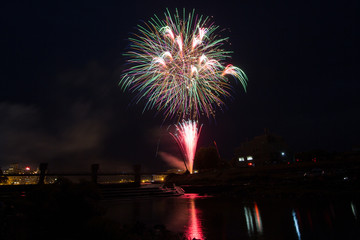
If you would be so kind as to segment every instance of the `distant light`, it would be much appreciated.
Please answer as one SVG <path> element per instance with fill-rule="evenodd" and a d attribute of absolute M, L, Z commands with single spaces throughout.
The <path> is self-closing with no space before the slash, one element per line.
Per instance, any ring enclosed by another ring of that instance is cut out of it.
<path fill-rule="evenodd" d="M 281 152 L 281 155 L 284 156 L 285 156 L 285 152 Z"/>
<path fill-rule="evenodd" d="M 245 160 L 244 157 L 239 157 L 239 161 L 244 161 Z"/>
<path fill-rule="evenodd" d="M 194 173 L 198 173 L 198 170 L 194 170 Z"/>
<path fill-rule="evenodd" d="M 248 163 L 248 166 L 252 166 L 254 164 L 252 163 Z"/>
<path fill-rule="evenodd" d="M 25 170 L 28 171 L 30 170 L 30 167 L 26 166 L 28 167 L 25 167 Z"/>
<path fill-rule="evenodd" d="M 253 157 L 252 156 L 248 156 L 247 159 L 247 160 L 251 161 L 249 160 L 253 160 Z"/>

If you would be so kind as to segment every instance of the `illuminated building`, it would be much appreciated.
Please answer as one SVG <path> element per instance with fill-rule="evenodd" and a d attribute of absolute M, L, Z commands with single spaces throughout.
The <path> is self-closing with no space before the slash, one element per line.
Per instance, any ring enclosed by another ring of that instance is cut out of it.
<path fill-rule="evenodd" d="M 156 174 L 152 175 L 152 182 L 163 182 L 165 179 L 167 175 L 156 175 L 158 174 L 154 175 Z"/>
<path fill-rule="evenodd" d="M 8 177 L 7 175 L 7 181 L 2 184 L 13 185 L 20 185 L 33 184 L 37 184 L 38 182 L 38 176 L 20 176 L 23 174 L 36 174 L 38 170 L 31 170 L 30 166 L 20 167 L 18 163 L 12 163 L 14 164 L 10 164 L 9 168 L 6 170 L 4 170 L 4 174 L 9 175 Z M 12 174 L 16 174 L 18 176 L 11 176 Z"/>
<path fill-rule="evenodd" d="M 292 162 L 292 156 L 291 152 L 282 137 L 269 133 L 267 129 L 264 133 L 266 134 L 254 137 L 252 140 L 241 143 L 240 147 L 236 149 L 235 156 L 232 160 L 232 165 L 239 167 L 246 167 L 244 166 L 252 167 L 271 164 Z"/>
<path fill-rule="evenodd" d="M 19 174 L 21 171 L 19 167 L 19 164 L 17 163 L 13 163 L 12 165 L 11 163 L 8 169 L 9 170 L 5 170 L 4 173 L 11 174 Z"/>

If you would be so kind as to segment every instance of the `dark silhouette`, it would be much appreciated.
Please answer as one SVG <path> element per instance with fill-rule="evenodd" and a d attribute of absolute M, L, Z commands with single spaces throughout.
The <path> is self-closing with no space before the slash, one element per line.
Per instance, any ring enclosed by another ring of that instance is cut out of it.
<path fill-rule="evenodd" d="M 208 146 L 210 147 L 202 147 L 196 152 L 194 160 L 194 169 L 199 170 L 212 169 L 217 168 L 221 166 L 221 159 L 220 159 L 216 148 L 212 146 Z"/>
<path fill-rule="evenodd" d="M 40 163 L 39 169 L 40 171 L 40 175 L 38 184 L 40 185 L 44 184 L 45 176 L 48 165 L 47 163 Z"/>
<path fill-rule="evenodd" d="M 2 183 L 7 182 L 8 178 L 7 177 L 3 175 L 2 169 L 0 167 L 0 183 Z"/>
<path fill-rule="evenodd" d="M 140 164 L 136 164 L 133 166 L 134 174 L 135 172 L 134 179 L 135 185 L 140 186 L 141 182 L 141 166 Z"/>
<path fill-rule="evenodd" d="M 97 176 L 98 178 L 97 174 L 99 169 L 99 164 L 92 164 L 91 167 L 91 174 L 92 182 L 96 184 L 97 182 Z"/>

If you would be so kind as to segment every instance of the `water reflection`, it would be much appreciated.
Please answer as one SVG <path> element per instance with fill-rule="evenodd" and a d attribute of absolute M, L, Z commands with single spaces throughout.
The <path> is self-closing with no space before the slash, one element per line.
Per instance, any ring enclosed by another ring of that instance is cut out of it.
<path fill-rule="evenodd" d="M 205 197 L 194 194 L 186 194 L 182 197 L 168 198 L 142 199 L 131 201 L 117 201 L 110 205 L 107 216 L 117 220 L 120 224 L 131 223 L 138 221 L 144 223 L 151 228 L 156 224 L 164 224 L 169 231 L 184 234 L 185 239 L 229 240 L 234 239 L 285 239 L 290 240 L 313 239 L 357 239 L 359 235 L 358 200 L 315 201 L 293 202 L 260 200 L 256 202 L 241 201 L 237 199 L 213 197 Z"/>
<path fill-rule="evenodd" d="M 295 211 L 293 208 L 292 213 L 294 224 L 298 238 L 300 240 L 301 240 L 300 227 L 299 229 L 298 219 Z"/>
<path fill-rule="evenodd" d="M 196 205 L 195 200 L 198 196 L 194 194 L 193 194 L 189 196 L 189 218 L 188 225 L 186 230 L 185 235 L 187 239 L 204 239 L 204 235 L 202 229 L 200 218 L 201 212 L 200 210 L 196 208 Z"/>
<path fill-rule="evenodd" d="M 356 220 L 357 218 L 357 213 L 355 204 L 352 202 L 351 201 L 351 206 L 352 212 L 355 218 Z"/>
<path fill-rule="evenodd" d="M 257 234 L 261 235 L 263 233 L 263 229 L 262 224 L 260 213 L 258 206 L 256 202 L 254 202 L 254 206 L 252 207 L 244 206 L 244 212 L 247 226 L 248 234 L 251 237 Z"/>

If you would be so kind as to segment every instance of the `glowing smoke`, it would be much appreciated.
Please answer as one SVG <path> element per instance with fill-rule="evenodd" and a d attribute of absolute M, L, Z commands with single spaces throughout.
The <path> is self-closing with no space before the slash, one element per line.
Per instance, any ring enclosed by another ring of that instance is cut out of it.
<path fill-rule="evenodd" d="M 159 154 L 163 160 L 171 166 L 175 168 L 180 169 L 185 171 L 186 170 L 185 167 L 184 162 L 178 158 L 168 153 L 164 152 L 159 152 Z"/>

